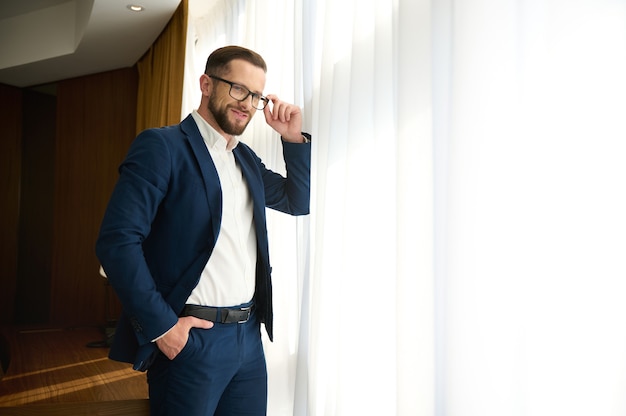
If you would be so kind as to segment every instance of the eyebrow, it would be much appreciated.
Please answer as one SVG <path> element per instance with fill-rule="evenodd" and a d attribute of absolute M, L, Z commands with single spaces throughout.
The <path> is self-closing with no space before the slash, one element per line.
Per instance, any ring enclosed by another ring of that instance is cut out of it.
<path fill-rule="evenodd" d="M 233 82 L 233 83 L 246 88 L 247 90 L 260 96 L 264 97 L 263 93 L 261 92 L 250 89 L 248 86 L 242 83 L 234 81 L 230 81 Z"/>

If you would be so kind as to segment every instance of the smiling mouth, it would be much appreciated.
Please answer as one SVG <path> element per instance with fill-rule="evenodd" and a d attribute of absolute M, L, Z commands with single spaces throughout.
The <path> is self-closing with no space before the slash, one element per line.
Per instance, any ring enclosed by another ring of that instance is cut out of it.
<path fill-rule="evenodd" d="M 233 109 L 231 111 L 234 113 L 235 117 L 239 120 L 247 120 L 249 116 L 248 117 L 248 113 Z"/>

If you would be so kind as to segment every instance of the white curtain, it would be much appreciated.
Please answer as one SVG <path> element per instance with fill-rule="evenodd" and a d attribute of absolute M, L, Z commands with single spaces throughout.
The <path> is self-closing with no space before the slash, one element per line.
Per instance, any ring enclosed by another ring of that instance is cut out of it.
<path fill-rule="evenodd" d="M 435 61 L 435 134 L 442 194 L 436 206 L 442 217 L 435 234 L 443 237 L 438 247 L 441 257 L 438 281 L 442 281 L 442 329 L 438 372 L 441 380 L 440 415 L 625 415 L 626 404 L 626 185 L 626 2 L 619 0 L 554 0 L 496 1 L 437 1 L 435 50 L 446 52 Z"/>
<path fill-rule="evenodd" d="M 363 415 L 432 414 L 434 406 L 434 317 L 433 159 L 432 138 L 430 3 L 422 1 L 361 0 L 357 1 L 316 1 L 309 15 L 313 20 L 314 47 L 313 124 L 315 136 L 315 182 L 311 234 L 310 328 L 307 344 L 308 360 L 307 411 L 296 414 L 319 415 Z M 303 396 L 297 396 L 297 404 L 305 403 Z"/>
<path fill-rule="evenodd" d="M 625 415 L 626 411 L 626 83 L 626 2 L 622 0 L 296 0 L 225 0 L 210 2 L 211 9 L 196 14 L 190 0 L 190 21 L 195 23 L 190 49 L 196 61 L 192 92 L 210 50 L 232 42 L 258 50 L 269 62 L 267 90 L 305 107 L 305 129 L 313 133 L 312 215 L 302 220 L 271 214 L 269 228 L 276 297 L 276 342 L 266 345 L 270 380 L 269 415 L 328 416 L 368 415 L 481 416 Z M 278 142 L 258 116 L 244 138 L 274 169 L 282 169 Z M 200 102 L 194 97 L 185 114 Z"/>

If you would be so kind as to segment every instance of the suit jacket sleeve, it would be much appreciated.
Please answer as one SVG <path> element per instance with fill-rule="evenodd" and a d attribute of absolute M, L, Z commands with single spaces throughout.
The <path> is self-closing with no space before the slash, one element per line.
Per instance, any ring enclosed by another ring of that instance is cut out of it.
<path fill-rule="evenodd" d="M 297 143 L 291 143 L 283 141 L 283 155 L 286 167 L 287 174 L 286 178 L 270 170 L 263 170 L 263 180 L 265 191 L 265 203 L 267 207 L 292 215 L 304 215 L 309 214 L 310 208 L 310 177 L 311 147 L 310 143 L 303 144 Z"/>
<path fill-rule="evenodd" d="M 171 156 L 161 129 L 146 130 L 137 137 L 119 171 L 120 175 L 105 214 L 96 246 L 96 252 L 124 308 L 125 313 L 135 332 L 139 345 L 150 342 L 170 329 L 177 321 L 178 317 L 158 290 L 145 259 L 142 245 L 150 232 L 152 223 L 160 204 L 167 192 L 171 170 Z"/>

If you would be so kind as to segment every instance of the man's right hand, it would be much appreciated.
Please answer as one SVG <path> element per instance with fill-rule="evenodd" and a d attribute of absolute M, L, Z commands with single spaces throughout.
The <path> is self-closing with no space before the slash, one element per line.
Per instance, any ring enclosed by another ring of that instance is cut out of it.
<path fill-rule="evenodd" d="M 213 327 L 213 322 L 190 316 L 180 317 L 175 325 L 165 334 L 156 340 L 156 343 L 159 349 L 172 361 L 177 356 L 187 343 L 190 329 L 194 327 L 197 328 L 209 329 Z"/>

